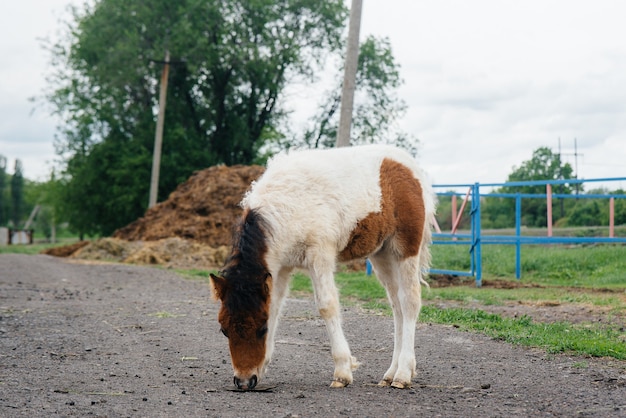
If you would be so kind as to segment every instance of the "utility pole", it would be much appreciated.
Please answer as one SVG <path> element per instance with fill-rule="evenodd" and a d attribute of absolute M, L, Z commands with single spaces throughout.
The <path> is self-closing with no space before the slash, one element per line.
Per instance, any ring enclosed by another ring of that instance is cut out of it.
<path fill-rule="evenodd" d="M 358 64 L 359 40 L 362 5 L 362 0 L 352 0 L 352 4 L 350 12 L 350 17 L 347 49 L 345 62 L 343 87 L 342 88 L 340 117 L 336 145 L 337 147 L 350 146 L 350 132 L 352 120 L 354 94 L 356 81 L 356 75 Z"/>
<path fill-rule="evenodd" d="M 166 50 L 165 55 L 164 66 L 162 71 L 160 88 L 159 103 L 159 110 L 156 129 L 151 178 L 150 188 L 149 203 L 148 208 L 149 208 L 155 205 L 157 201 L 160 167 L 163 133 L 164 118 L 166 103 L 167 89 L 169 70 L 170 58 L 170 54 L 168 50 Z"/>
<path fill-rule="evenodd" d="M 575 179 L 579 179 L 578 164 L 578 156 L 584 156 L 584 154 L 582 154 L 578 153 L 577 146 L 577 138 L 574 138 L 574 153 L 565 153 L 561 154 L 561 146 L 560 137 L 559 140 L 559 156 L 563 155 L 564 156 L 574 156 L 574 160 L 575 168 L 574 166 L 575 174 Z M 579 183 L 576 183 L 575 187 L 577 196 L 579 193 Z"/>
<path fill-rule="evenodd" d="M 579 154 L 577 148 L 577 138 L 574 138 L 574 150 L 575 164 L 576 178 L 579 179 L 578 162 L 578 156 L 583 154 Z M 576 195 L 580 194 L 579 193 L 579 188 L 580 184 L 578 182 L 576 185 Z"/>

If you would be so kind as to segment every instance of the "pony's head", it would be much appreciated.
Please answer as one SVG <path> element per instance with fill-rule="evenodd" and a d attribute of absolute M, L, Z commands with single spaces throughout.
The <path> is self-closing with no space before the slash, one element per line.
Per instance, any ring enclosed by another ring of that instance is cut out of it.
<path fill-rule="evenodd" d="M 266 368 L 266 356 L 271 282 L 271 278 L 269 274 L 262 280 L 247 281 L 231 280 L 211 274 L 211 280 L 214 298 L 221 300 L 221 306 L 218 317 L 222 332 L 228 339 L 229 346 L 234 375 L 234 384 L 240 389 L 253 389 L 263 376 Z"/>
<path fill-rule="evenodd" d="M 234 384 L 241 389 L 253 389 L 263 375 L 267 365 L 268 325 L 272 279 L 265 262 L 265 255 L 267 250 L 266 233 L 268 227 L 260 214 L 253 210 L 246 210 L 234 230 L 233 248 L 224 268 L 219 275 L 210 274 L 214 297 L 222 302 L 218 318 L 222 332 L 228 339 L 234 374 Z"/>

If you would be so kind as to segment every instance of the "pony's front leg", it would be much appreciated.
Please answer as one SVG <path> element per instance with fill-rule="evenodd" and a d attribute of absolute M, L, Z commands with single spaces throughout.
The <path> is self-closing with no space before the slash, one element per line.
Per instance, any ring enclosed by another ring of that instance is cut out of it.
<path fill-rule="evenodd" d="M 310 271 L 312 281 L 315 295 L 315 299 L 320 315 L 325 322 L 331 345 L 331 351 L 335 367 L 333 380 L 330 386 L 334 388 L 345 387 L 353 382 L 352 371 L 359 367 L 359 363 L 351 354 L 349 346 L 342 329 L 341 323 L 339 299 L 333 276 L 332 270 L 319 274 L 314 271 Z"/>
<path fill-rule="evenodd" d="M 265 358 L 262 373 L 264 375 L 271 361 L 275 345 L 275 338 L 280 316 L 284 302 L 289 290 L 290 274 L 293 268 L 287 267 L 278 268 L 276 274 L 272 276 L 272 291 L 270 301 L 270 308 L 268 322 L 268 333 L 267 333 Z"/>

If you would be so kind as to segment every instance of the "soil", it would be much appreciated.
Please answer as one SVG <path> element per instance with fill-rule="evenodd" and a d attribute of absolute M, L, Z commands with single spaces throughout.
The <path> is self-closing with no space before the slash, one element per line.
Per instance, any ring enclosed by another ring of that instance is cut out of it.
<path fill-rule="evenodd" d="M 216 318 L 219 305 L 211 300 L 207 283 L 182 277 L 172 270 L 116 263 L 105 263 L 39 255 L 2 254 L 0 260 L 0 417 L 36 416 L 116 416 L 303 417 L 315 416 L 414 417 L 496 417 L 563 416 L 626 417 L 626 362 L 566 355 L 548 355 L 544 351 L 518 347 L 451 327 L 419 322 L 416 335 L 417 371 L 412 390 L 401 390 L 376 387 L 392 357 L 393 318 L 374 314 L 352 307 L 343 309 L 344 329 L 354 355 L 362 362 L 353 384 L 344 389 L 331 389 L 332 361 L 325 329 L 310 298 L 289 299 L 278 332 L 274 360 L 263 383 L 269 390 L 262 392 L 234 392 L 227 340 L 221 336 Z"/>

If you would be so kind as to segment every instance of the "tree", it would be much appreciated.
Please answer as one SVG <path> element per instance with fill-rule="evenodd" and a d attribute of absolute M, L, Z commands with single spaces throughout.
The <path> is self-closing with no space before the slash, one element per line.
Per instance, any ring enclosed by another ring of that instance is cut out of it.
<path fill-rule="evenodd" d="M 21 222 L 23 214 L 24 195 L 23 191 L 24 185 L 24 181 L 22 171 L 22 165 L 20 159 L 15 159 L 14 173 L 11 179 L 11 200 L 12 204 L 11 219 L 15 228 L 18 228 Z"/>
<path fill-rule="evenodd" d="M 519 167 L 513 167 L 513 171 L 508 177 L 507 182 L 542 180 L 565 180 L 574 178 L 572 166 L 568 163 L 563 164 L 559 154 L 555 153 L 548 147 L 540 147 L 534 151 L 531 159 L 523 162 Z M 514 199 L 506 198 L 488 198 L 482 210 L 487 221 L 484 227 L 510 227 L 514 225 L 515 203 Z M 542 198 L 524 198 L 522 202 L 522 223 L 528 226 L 543 227 L 547 225 L 546 200 Z M 503 193 L 517 193 L 545 195 L 546 191 L 545 185 L 531 185 L 527 186 L 505 186 L 495 192 Z M 571 194 L 574 189 L 572 184 L 565 184 L 554 187 L 553 191 L 562 194 Z M 555 206 L 559 203 L 552 201 Z M 565 215 L 564 210 L 561 216 Z"/>
<path fill-rule="evenodd" d="M 403 82 L 399 73 L 399 67 L 394 58 L 389 40 L 385 38 L 380 39 L 370 36 L 360 46 L 357 75 L 354 115 L 353 114 L 350 144 L 354 145 L 369 143 L 392 143 L 407 149 L 415 156 L 418 140 L 400 131 L 395 124 L 405 111 L 407 105 L 393 93 Z M 338 109 L 341 103 L 341 83 L 340 72 L 336 77 L 335 87 L 326 93 L 311 124 L 300 141 L 297 137 L 291 139 L 292 144 L 301 145 L 311 148 L 319 148 L 334 147 L 336 139 L 339 121 Z"/>
<path fill-rule="evenodd" d="M 314 69 L 327 54 L 339 51 L 347 11 L 342 0 L 315 2 L 296 0 L 184 0 L 178 1 L 100 0 L 82 10 L 74 9 L 67 39 L 51 47 L 54 69 L 47 97 L 65 123 L 57 142 L 57 152 L 64 157 L 67 206 L 72 222 L 81 233 L 106 234 L 142 215 L 146 207 L 154 132 L 157 82 L 161 64 L 152 60 L 161 58 L 166 49 L 172 54 L 161 168 L 160 196 L 167 194 L 194 171 L 218 163 L 234 164 L 254 162 L 259 149 L 285 116 L 281 108 L 281 95 L 286 84 L 294 77 L 312 78 Z"/>

